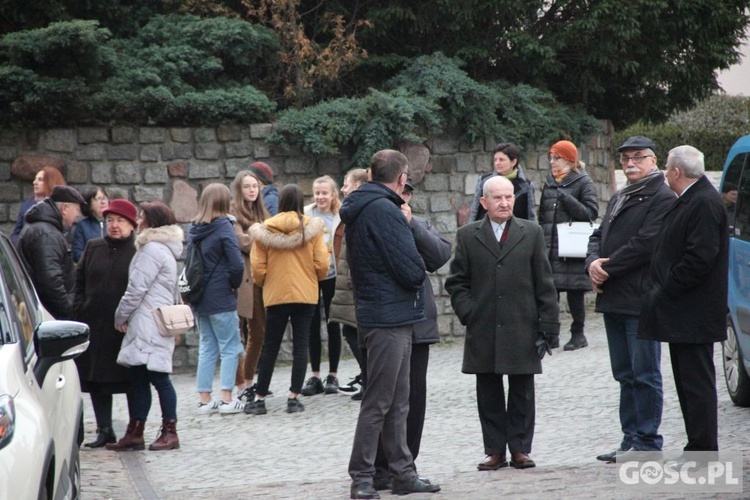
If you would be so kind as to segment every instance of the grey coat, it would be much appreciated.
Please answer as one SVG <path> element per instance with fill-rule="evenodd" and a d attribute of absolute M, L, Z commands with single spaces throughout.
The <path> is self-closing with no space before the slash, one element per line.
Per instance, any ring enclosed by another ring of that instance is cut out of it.
<path fill-rule="evenodd" d="M 184 233 L 179 224 L 155 228 L 144 229 L 136 238 L 137 251 L 130 264 L 128 285 L 115 313 L 115 325 L 127 324 L 127 330 L 117 360 L 118 364 L 125 366 L 133 366 L 146 365 L 150 371 L 172 373 L 172 357 L 175 341 L 174 337 L 164 337 L 158 331 L 152 311 L 158 307 L 175 303 L 177 280 L 177 259 L 182 253 Z"/>
<path fill-rule="evenodd" d="M 463 226 L 457 233 L 456 251 L 445 286 L 451 297 L 451 303 L 460 322 L 467 327 L 462 372 L 467 373 L 526 374 L 542 373 L 541 362 L 534 344 L 540 331 L 559 334 L 559 315 L 556 291 L 541 228 L 535 223 L 512 217 L 506 240 L 501 249 L 495 238 L 488 218 Z"/>

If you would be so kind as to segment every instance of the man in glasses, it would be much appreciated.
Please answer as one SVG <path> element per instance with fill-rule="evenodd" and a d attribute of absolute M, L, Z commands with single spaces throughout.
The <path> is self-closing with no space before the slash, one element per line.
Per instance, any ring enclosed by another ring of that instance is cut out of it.
<path fill-rule="evenodd" d="M 623 437 L 616 450 L 596 456 L 598 460 L 611 463 L 616 461 L 616 453 L 630 450 L 647 451 L 661 451 L 663 440 L 659 432 L 663 403 L 662 380 L 660 369 L 660 342 L 636 338 L 643 299 L 651 286 L 649 268 L 652 253 L 665 214 L 674 202 L 675 196 L 665 182 L 665 177 L 657 168 L 656 146 L 651 139 L 641 136 L 629 137 L 618 149 L 619 159 L 628 183 L 612 197 L 609 203 L 601 225 L 590 237 L 586 266 L 593 288 L 597 292 L 596 311 L 603 313 L 613 376 L 620 385 L 619 414 Z"/>

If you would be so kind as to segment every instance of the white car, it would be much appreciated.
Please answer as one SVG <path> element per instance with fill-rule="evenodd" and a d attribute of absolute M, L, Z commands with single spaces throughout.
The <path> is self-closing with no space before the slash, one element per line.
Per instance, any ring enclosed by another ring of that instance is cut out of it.
<path fill-rule="evenodd" d="M 76 499 L 80 497 L 80 470 L 79 447 L 83 438 L 83 407 L 77 370 L 73 360 L 88 347 L 88 325 L 70 321 L 54 321 L 41 305 L 29 278 L 7 236 L 0 232 L 0 499 Z"/>

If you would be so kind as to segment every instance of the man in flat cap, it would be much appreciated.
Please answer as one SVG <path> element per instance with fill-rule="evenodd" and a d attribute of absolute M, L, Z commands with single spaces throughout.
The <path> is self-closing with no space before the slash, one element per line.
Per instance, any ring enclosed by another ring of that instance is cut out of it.
<path fill-rule="evenodd" d="M 660 342 L 636 338 L 642 304 L 651 286 L 649 267 L 654 246 L 666 213 L 675 200 L 675 196 L 665 182 L 665 176 L 658 170 L 655 144 L 648 137 L 636 136 L 628 138 L 618 149 L 620 163 L 627 179 L 626 185 L 613 196 L 600 226 L 590 238 L 586 266 L 593 288 L 597 292 L 596 311 L 603 313 L 613 377 L 620 384 L 619 417 L 623 437 L 618 447 L 613 451 L 599 455 L 596 459 L 610 463 L 615 462 L 617 453 L 634 449 L 640 451 L 657 451 L 662 449 L 663 438 L 659 433 L 663 403 L 662 379 L 660 369 Z"/>
<path fill-rule="evenodd" d="M 69 186 L 55 186 L 50 196 L 30 208 L 25 215 L 26 222 L 16 244 L 23 263 L 33 282 L 43 306 L 57 319 L 71 319 L 75 285 L 75 266 L 64 235 L 65 229 L 73 225 L 80 213 L 80 206 L 86 203 L 78 191 Z"/>

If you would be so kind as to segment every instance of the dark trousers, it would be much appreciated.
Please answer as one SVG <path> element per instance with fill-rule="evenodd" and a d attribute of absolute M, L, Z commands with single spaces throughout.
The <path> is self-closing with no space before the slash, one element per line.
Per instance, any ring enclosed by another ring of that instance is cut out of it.
<path fill-rule="evenodd" d="M 257 394 L 263 398 L 267 395 L 275 364 L 287 324 L 291 319 L 293 348 L 293 358 L 290 391 L 298 395 L 301 391 L 307 366 L 307 356 L 309 331 L 315 305 L 298 303 L 292 303 L 270 306 L 266 310 L 266 335 L 259 363 L 257 383 Z"/>
<path fill-rule="evenodd" d="M 406 420 L 409 409 L 409 395 L 410 361 L 412 342 L 412 326 L 405 327 L 361 329 L 360 336 L 364 339 L 367 352 L 367 386 L 361 405 L 355 433 L 349 467 L 349 473 L 355 485 L 371 484 L 375 473 L 375 461 L 379 440 L 382 432 L 383 445 L 391 476 L 398 481 L 406 481 L 415 475 L 412 456 L 406 443 Z"/>
<path fill-rule="evenodd" d="M 329 317 L 330 306 L 335 292 L 335 277 L 319 281 L 319 294 L 323 303 L 326 318 L 328 339 L 329 370 L 332 374 L 337 372 L 341 354 L 341 329 L 339 323 L 328 321 Z M 322 349 L 320 303 L 315 308 L 310 330 L 309 341 L 309 349 L 311 369 L 314 372 L 319 372 L 321 363 Z"/>
<path fill-rule="evenodd" d="M 674 379 L 687 434 L 687 442 L 684 451 L 718 451 L 718 428 L 716 378 L 713 360 L 714 344 L 694 344 L 670 343 L 669 347 Z"/>
<path fill-rule="evenodd" d="M 148 416 L 152 402 L 152 395 L 150 385 L 153 385 L 157 392 L 161 409 L 163 419 L 177 419 L 176 410 L 177 400 L 176 393 L 168 373 L 149 371 L 146 365 L 131 366 L 131 380 L 133 391 L 133 413 L 130 415 L 136 420 L 146 420 Z"/>
<path fill-rule="evenodd" d="M 426 379 L 429 357 L 430 344 L 413 344 L 410 360 L 410 377 L 409 408 L 406 424 L 406 433 L 407 445 L 412 455 L 413 460 L 416 461 L 420 448 L 426 410 Z M 375 463 L 376 469 L 376 475 L 387 475 L 388 463 L 381 438 L 379 445 Z"/>
<path fill-rule="evenodd" d="M 98 429 L 112 427 L 112 414 L 113 394 L 109 392 L 91 392 L 90 396 Z M 129 414 L 133 415 L 133 403 L 132 390 L 126 393 Z"/>
<path fill-rule="evenodd" d="M 341 324 L 343 336 L 350 348 L 359 366 L 362 376 L 365 377 L 365 367 L 366 363 L 364 359 L 363 352 L 358 343 L 357 330 L 356 328 L 346 324 Z M 363 386 L 364 382 L 362 382 Z"/>
<path fill-rule="evenodd" d="M 485 450 L 486 455 L 506 455 L 506 445 L 511 453 L 522 452 L 527 454 L 531 452 L 535 422 L 535 408 L 534 375 L 508 375 L 509 392 L 506 412 L 506 406 L 502 374 L 483 374 L 476 374 L 477 400 Z"/>
<path fill-rule="evenodd" d="M 585 319 L 585 291 L 581 290 L 567 290 L 566 292 L 568 307 L 572 318 L 571 331 L 572 334 L 579 333 L 584 333 Z M 561 291 L 558 291 L 558 299 Z"/>

